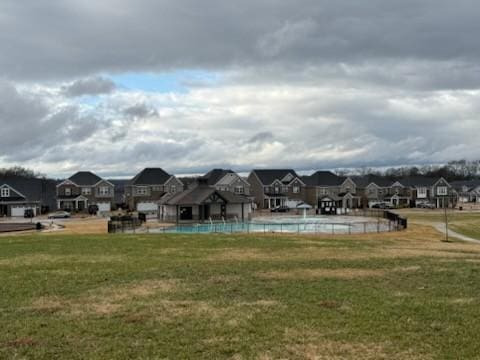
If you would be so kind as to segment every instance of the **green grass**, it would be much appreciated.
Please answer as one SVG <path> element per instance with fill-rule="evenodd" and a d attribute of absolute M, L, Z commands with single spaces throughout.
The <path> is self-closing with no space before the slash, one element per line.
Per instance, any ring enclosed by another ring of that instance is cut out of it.
<path fill-rule="evenodd" d="M 480 249 L 470 245 L 441 243 L 431 234 L 424 244 L 413 232 L 365 237 L 325 238 L 286 236 L 209 235 L 199 236 L 170 235 L 166 236 L 33 236 L 0 238 L 0 358 L 71 359 L 99 359 L 160 358 L 203 359 L 242 358 L 246 359 L 335 357 L 356 359 L 361 358 L 476 358 L 480 352 Z M 367 275 L 357 276 L 363 270 Z"/>
<path fill-rule="evenodd" d="M 453 210 L 449 209 L 447 213 L 449 228 L 461 234 L 480 240 L 480 212 L 473 212 Z M 443 223 L 445 220 L 445 213 L 441 210 L 401 210 L 398 212 L 413 222 L 438 222 Z"/>

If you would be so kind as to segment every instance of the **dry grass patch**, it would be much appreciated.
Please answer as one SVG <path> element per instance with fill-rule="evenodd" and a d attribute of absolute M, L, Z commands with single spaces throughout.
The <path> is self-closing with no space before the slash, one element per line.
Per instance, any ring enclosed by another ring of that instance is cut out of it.
<path fill-rule="evenodd" d="M 20 256 L 0 260 L 0 266 L 14 267 L 25 266 L 32 266 L 56 264 L 61 262 L 72 263 L 87 263 L 91 264 L 93 263 L 116 262 L 122 261 L 124 257 L 116 255 L 77 255 L 63 256 L 57 255 L 35 254 Z"/>
<path fill-rule="evenodd" d="M 412 349 L 405 351 L 397 351 L 393 345 L 389 343 L 364 343 L 356 341 L 352 342 L 346 342 L 328 339 L 325 335 L 311 331 L 300 331 L 291 329 L 287 329 L 285 333 L 285 340 L 287 344 L 281 358 L 296 359 L 323 360 L 342 359 L 368 360 L 373 359 L 431 359 L 431 356 L 418 354 Z"/>
<path fill-rule="evenodd" d="M 139 300 L 159 294 L 177 291 L 178 287 L 178 282 L 171 280 L 147 280 L 134 285 L 102 288 L 92 290 L 76 299 L 67 299 L 59 297 L 42 297 L 34 301 L 29 309 L 44 312 L 59 312 L 66 315 L 80 316 L 93 314 L 104 315 L 120 312 L 127 304 L 135 300 Z"/>
<path fill-rule="evenodd" d="M 258 273 L 258 276 L 265 279 L 276 279 L 281 280 L 288 279 L 286 280 L 298 279 L 307 280 L 321 278 L 332 278 L 349 280 L 352 279 L 372 277 L 379 277 L 385 274 L 384 270 L 363 269 L 347 268 L 342 268 L 340 269 L 296 269 L 289 271 L 274 271 Z"/>

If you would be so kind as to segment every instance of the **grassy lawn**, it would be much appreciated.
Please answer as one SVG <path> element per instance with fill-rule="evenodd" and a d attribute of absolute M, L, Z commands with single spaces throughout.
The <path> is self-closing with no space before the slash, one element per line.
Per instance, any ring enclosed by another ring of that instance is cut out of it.
<path fill-rule="evenodd" d="M 473 212 L 453 210 L 448 210 L 447 215 L 448 216 L 449 228 L 461 234 L 480 240 L 480 212 Z M 445 220 L 445 213 L 441 210 L 429 210 L 407 209 L 398 211 L 402 215 L 407 217 L 412 222 L 421 222 L 425 223 L 432 222 L 436 222 L 443 223 Z"/>
<path fill-rule="evenodd" d="M 416 225 L 401 233 L 358 235 L 343 238 L 290 236 L 158 235 L 38 236 L 0 237 L 0 358 L 126 359 L 130 358 L 233 359 L 378 359 L 478 358 L 480 351 L 480 245 L 460 243 L 442 243 L 440 235 L 427 226 Z"/>

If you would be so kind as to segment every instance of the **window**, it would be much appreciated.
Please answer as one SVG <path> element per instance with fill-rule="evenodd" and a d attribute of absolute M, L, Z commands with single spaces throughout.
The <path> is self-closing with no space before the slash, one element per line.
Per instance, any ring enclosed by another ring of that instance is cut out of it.
<path fill-rule="evenodd" d="M 280 192 L 280 188 L 277 186 L 275 186 L 274 190 L 274 194 L 275 192 L 276 194 Z"/>
<path fill-rule="evenodd" d="M 298 194 L 300 191 L 300 187 L 298 186 L 293 186 L 293 193 Z"/>
<path fill-rule="evenodd" d="M 176 191 L 176 185 L 171 185 L 170 187 L 170 191 L 171 193 L 175 193 Z"/>
<path fill-rule="evenodd" d="M 82 188 L 81 193 L 83 195 L 91 195 L 91 188 L 87 187 L 83 187 L 85 188 Z"/>
<path fill-rule="evenodd" d="M 423 187 L 422 188 L 418 188 L 417 191 L 417 198 L 426 198 L 427 196 L 427 188 Z"/>
<path fill-rule="evenodd" d="M 288 186 L 282 186 L 282 193 L 287 193 L 288 191 Z"/>
<path fill-rule="evenodd" d="M 320 194 L 323 195 L 327 195 L 328 191 L 326 188 L 321 188 L 320 190 Z"/>
<path fill-rule="evenodd" d="M 110 188 L 107 186 L 101 186 L 103 187 L 99 187 L 99 195 L 101 196 L 110 195 Z"/>
<path fill-rule="evenodd" d="M 145 187 L 138 187 L 136 190 L 136 194 L 139 195 L 147 195 L 147 188 Z"/>
<path fill-rule="evenodd" d="M 153 191 L 158 192 L 162 191 L 162 187 L 160 186 L 153 186 L 152 189 Z"/>
<path fill-rule="evenodd" d="M 1 194 L 0 192 L 1 197 L 10 197 L 10 189 L 7 187 L 3 187 L 5 188 L 1 188 Z"/>
<path fill-rule="evenodd" d="M 71 188 L 65 188 L 65 194 L 66 196 L 70 196 L 71 194 Z"/>
<path fill-rule="evenodd" d="M 442 196 L 448 195 L 448 188 L 445 186 L 440 186 L 438 187 L 437 188 L 437 195 Z"/>
<path fill-rule="evenodd" d="M 244 187 L 242 186 L 235 186 L 234 191 L 237 194 L 244 194 Z"/>

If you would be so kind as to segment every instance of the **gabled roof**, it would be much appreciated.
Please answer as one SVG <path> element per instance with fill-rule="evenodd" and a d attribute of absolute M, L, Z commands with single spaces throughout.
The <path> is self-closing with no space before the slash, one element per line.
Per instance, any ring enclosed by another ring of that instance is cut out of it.
<path fill-rule="evenodd" d="M 130 182 L 131 185 L 162 185 L 166 183 L 172 176 L 160 168 L 145 168 L 133 178 Z"/>
<path fill-rule="evenodd" d="M 389 187 L 393 185 L 396 181 L 392 181 L 392 180 L 381 176 L 373 175 L 367 175 L 363 176 L 352 176 L 351 178 L 359 188 L 364 188 L 373 183 L 378 186 L 381 187 Z M 400 181 L 403 185 L 405 185 L 404 183 Z"/>
<path fill-rule="evenodd" d="M 428 187 L 432 186 L 440 180 L 442 178 L 433 178 L 421 176 L 414 176 L 410 177 L 407 177 L 399 180 L 400 183 L 405 186 L 410 187 Z"/>
<path fill-rule="evenodd" d="M 263 185 L 268 185 L 272 184 L 275 180 L 277 180 L 281 181 L 289 173 L 293 175 L 293 177 L 299 177 L 293 169 L 255 169 L 251 172 L 255 173 L 258 178 Z"/>
<path fill-rule="evenodd" d="M 21 196 L 24 196 L 26 200 L 31 201 L 42 201 L 43 203 L 47 203 L 55 198 L 55 182 L 52 180 L 36 178 L 28 178 L 16 176 L 8 176 L 0 175 L 0 186 L 7 185 Z"/>
<path fill-rule="evenodd" d="M 180 193 L 172 194 L 168 194 L 162 197 L 159 202 L 160 204 L 169 205 L 200 205 L 207 201 L 212 195 L 216 195 L 223 199 L 227 204 L 238 204 L 249 203 L 250 201 L 246 196 L 240 195 L 235 194 L 230 192 L 222 191 L 217 190 L 207 185 L 200 185 L 193 188 L 187 190 Z"/>
<path fill-rule="evenodd" d="M 232 170 L 228 169 L 213 169 L 203 176 L 201 178 L 205 179 L 206 180 L 208 185 L 212 186 L 216 184 L 219 181 L 226 175 L 230 173 L 234 173 Z"/>
<path fill-rule="evenodd" d="M 339 186 L 343 184 L 347 178 L 339 176 L 335 174 L 330 171 L 318 171 L 313 174 L 309 176 L 305 176 L 301 178 L 307 186 Z"/>
<path fill-rule="evenodd" d="M 478 187 L 480 186 L 480 179 L 475 179 L 471 180 L 459 180 L 451 182 L 451 185 L 456 189 L 460 189 L 464 187 L 468 188 L 470 190 L 468 191 L 473 190 Z"/>
<path fill-rule="evenodd" d="M 69 180 L 79 186 L 92 186 L 102 181 L 102 178 L 101 178 L 95 174 L 89 171 L 80 171 L 71 176 L 68 180 Z"/>

